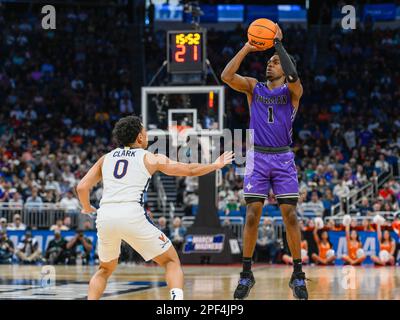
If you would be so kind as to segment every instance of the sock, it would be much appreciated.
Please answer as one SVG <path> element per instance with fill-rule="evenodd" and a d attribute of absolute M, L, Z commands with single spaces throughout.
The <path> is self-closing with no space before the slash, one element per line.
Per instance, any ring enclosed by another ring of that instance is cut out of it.
<path fill-rule="evenodd" d="M 297 273 L 302 272 L 302 260 L 300 259 L 294 259 L 293 262 L 294 273 Z"/>
<path fill-rule="evenodd" d="M 242 262 L 243 260 L 243 272 L 247 272 L 251 271 L 252 258 L 247 257 L 243 257 Z"/>
<path fill-rule="evenodd" d="M 170 290 L 170 294 L 171 300 L 183 300 L 183 290 L 179 288 L 174 288 Z"/>

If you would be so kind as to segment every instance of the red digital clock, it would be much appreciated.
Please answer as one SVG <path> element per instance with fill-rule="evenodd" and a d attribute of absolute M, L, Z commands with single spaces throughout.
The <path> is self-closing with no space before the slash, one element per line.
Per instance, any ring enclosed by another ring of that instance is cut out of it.
<path fill-rule="evenodd" d="M 206 59 L 205 54 L 206 50 L 205 47 L 206 39 L 205 41 L 206 34 L 204 30 L 199 30 L 183 31 L 168 31 L 167 36 L 167 48 L 168 72 L 173 73 L 194 73 L 203 72 L 205 69 L 205 63 Z"/>

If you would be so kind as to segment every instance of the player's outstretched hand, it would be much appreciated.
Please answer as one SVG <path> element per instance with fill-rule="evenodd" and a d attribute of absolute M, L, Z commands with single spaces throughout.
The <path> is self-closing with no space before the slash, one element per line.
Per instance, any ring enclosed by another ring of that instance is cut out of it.
<path fill-rule="evenodd" d="M 282 40 L 283 36 L 283 34 L 281 29 L 277 23 L 276 22 L 277 31 L 276 31 L 274 39 Z"/>
<path fill-rule="evenodd" d="M 244 46 L 248 52 L 264 51 L 267 49 L 259 48 L 257 47 L 252 45 L 248 42 L 246 42 Z"/>
<path fill-rule="evenodd" d="M 219 168 L 223 168 L 226 165 L 232 163 L 232 162 L 234 159 L 234 153 L 231 151 L 226 151 L 219 157 L 218 157 L 214 163 L 218 165 Z"/>
<path fill-rule="evenodd" d="M 84 214 L 95 214 L 97 210 L 97 209 L 92 206 L 89 207 L 91 208 L 82 208 L 81 213 Z"/>

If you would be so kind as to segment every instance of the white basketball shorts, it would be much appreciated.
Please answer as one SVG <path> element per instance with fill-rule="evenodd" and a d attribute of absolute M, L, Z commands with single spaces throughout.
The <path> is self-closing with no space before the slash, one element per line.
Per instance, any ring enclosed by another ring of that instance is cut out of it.
<path fill-rule="evenodd" d="M 98 254 L 101 262 L 108 262 L 118 258 L 120 254 L 121 240 L 125 241 L 147 261 L 151 260 L 167 251 L 171 245 L 171 241 L 153 223 L 146 213 L 143 207 L 136 203 L 110 203 L 102 205 L 98 210 L 96 222 L 98 239 Z"/>

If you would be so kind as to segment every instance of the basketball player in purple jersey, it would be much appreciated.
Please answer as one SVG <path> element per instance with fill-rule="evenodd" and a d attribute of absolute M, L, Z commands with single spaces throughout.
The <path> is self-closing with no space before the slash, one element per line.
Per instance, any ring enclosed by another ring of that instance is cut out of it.
<path fill-rule="evenodd" d="M 246 94 L 250 110 L 250 127 L 253 131 L 251 136 L 254 147 L 248 150 L 246 158 L 246 171 L 244 179 L 244 194 L 247 206 L 246 219 L 243 242 L 243 270 L 240 275 L 240 280 L 234 295 L 234 299 L 243 299 L 247 297 L 255 282 L 251 268 L 252 258 L 256 243 L 259 223 L 264 202 L 268 195 L 271 188 L 277 199 L 286 229 L 287 240 L 293 259 L 294 270 L 289 284 L 295 298 L 304 300 L 308 299 L 308 294 L 301 262 L 301 236 L 296 211 L 296 207 L 298 199 L 298 185 L 297 172 L 294 160 L 294 155 L 290 148 L 292 141 L 292 124 L 299 106 L 299 102 L 303 92 L 302 86 L 296 70 L 294 59 L 287 53 L 282 44 L 282 32 L 278 25 L 274 41 L 275 53 L 267 63 L 266 75 L 267 79 L 266 83 L 259 82 L 254 78 L 242 76 L 236 73 L 246 55 L 252 52 L 261 50 L 247 43 L 226 66 L 221 76 L 222 80 L 235 90 Z"/>

